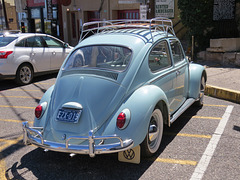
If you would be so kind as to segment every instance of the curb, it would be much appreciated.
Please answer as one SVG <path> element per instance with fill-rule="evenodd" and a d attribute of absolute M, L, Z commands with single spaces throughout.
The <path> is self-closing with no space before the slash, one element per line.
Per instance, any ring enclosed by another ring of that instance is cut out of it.
<path fill-rule="evenodd" d="M 219 87 L 210 85 L 206 85 L 205 91 L 205 95 L 207 95 L 221 99 L 227 100 L 232 102 L 239 103 L 240 103 L 240 91 L 237 91 L 229 89 Z"/>

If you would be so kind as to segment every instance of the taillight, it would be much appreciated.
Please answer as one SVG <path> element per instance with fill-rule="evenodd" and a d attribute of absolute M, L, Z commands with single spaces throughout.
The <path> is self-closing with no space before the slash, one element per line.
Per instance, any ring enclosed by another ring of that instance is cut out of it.
<path fill-rule="evenodd" d="M 12 51 L 0 51 L 0 58 L 5 59 L 9 56 L 8 55 L 12 54 L 14 52 Z"/>
<path fill-rule="evenodd" d="M 126 117 L 125 113 L 122 112 L 118 115 L 117 120 L 117 127 L 120 129 L 124 127 L 126 121 Z"/>
<path fill-rule="evenodd" d="M 40 118 L 42 114 L 42 111 L 43 109 L 41 105 L 38 105 L 35 109 L 35 114 L 36 118 Z"/>

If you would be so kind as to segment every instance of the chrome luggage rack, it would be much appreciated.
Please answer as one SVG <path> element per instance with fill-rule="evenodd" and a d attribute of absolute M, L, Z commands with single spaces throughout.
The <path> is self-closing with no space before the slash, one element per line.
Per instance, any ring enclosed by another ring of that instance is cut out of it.
<path fill-rule="evenodd" d="M 151 36 L 152 42 L 153 40 L 153 32 L 164 33 L 168 36 L 168 34 L 175 36 L 175 33 L 173 28 L 173 24 L 171 20 L 167 18 L 161 17 L 157 17 L 159 18 L 156 18 L 145 20 L 130 19 L 116 20 L 100 21 L 96 21 L 84 23 L 81 29 L 81 34 L 79 42 L 80 42 L 84 39 L 90 35 L 116 30 L 121 29 L 132 29 L 134 28 L 139 29 L 137 28 L 145 29 L 149 29 Z"/>

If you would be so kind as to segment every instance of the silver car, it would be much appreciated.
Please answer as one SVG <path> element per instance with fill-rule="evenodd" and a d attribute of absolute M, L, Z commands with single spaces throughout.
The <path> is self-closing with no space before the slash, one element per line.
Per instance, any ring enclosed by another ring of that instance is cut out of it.
<path fill-rule="evenodd" d="M 38 75 L 43 73 L 56 72 L 59 70 L 66 56 L 70 53 L 73 48 L 66 43 L 52 36 L 46 34 L 34 33 L 21 33 L 17 34 L 8 34 L 0 36 L 0 79 L 15 79 L 18 84 L 23 85 L 31 83 L 34 75 Z"/>

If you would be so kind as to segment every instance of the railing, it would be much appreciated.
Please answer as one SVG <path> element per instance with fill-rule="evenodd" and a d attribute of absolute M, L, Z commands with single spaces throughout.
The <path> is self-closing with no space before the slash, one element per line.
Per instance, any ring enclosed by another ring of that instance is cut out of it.
<path fill-rule="evenodd" d="M 139 28 L 149 29 L 151 36 L 152 41 L 153 39 L 153 32 L 165 33 L 168 36 L 169 33 L 175 36 L 175 34 L 172 21 L 170 19 L 161 17 L 162 18 L 155 18 L 148 20 L 139 20 L 133 19 L 119 20 L 99 21 L 84 23 L 82 27 L 80 39 L 79 43 L 80 42 L 84 39 L 90 35 L 95 34 L 102 32 L 120 29 L 124 29 Z"/>

